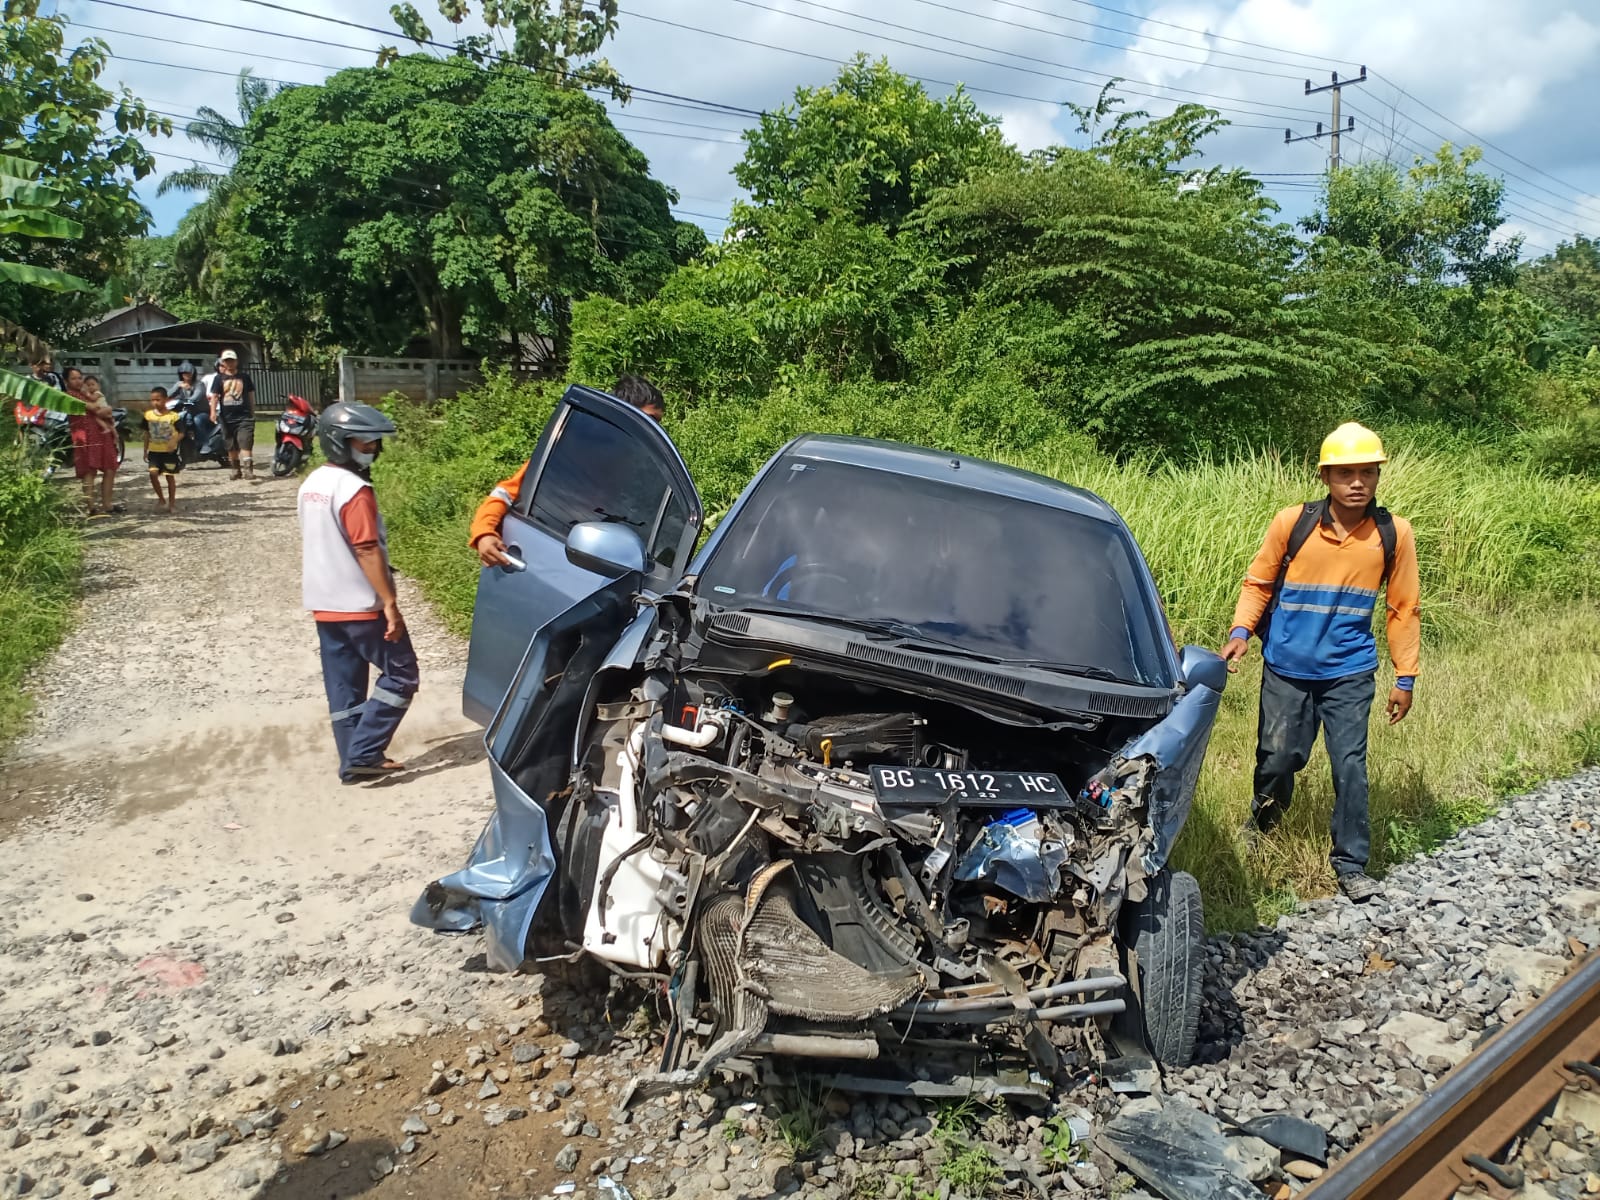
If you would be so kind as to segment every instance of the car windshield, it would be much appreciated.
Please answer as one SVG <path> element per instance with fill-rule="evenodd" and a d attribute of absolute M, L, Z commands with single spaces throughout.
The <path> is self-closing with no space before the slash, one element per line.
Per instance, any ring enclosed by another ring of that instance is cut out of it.
<path fill-rule="evenodd" d="M 1170 687 L 1170 671 L 1161 648 L 1164 625 L 1141 586 L 1136 551 L 1120 527 L 1095 518 L 976 490 L 838 463 L 796 460 L 775 464 L 741 511 L 701 573 L 697 592 L 721 607 L 836 616 L 883 627 L 884 634 L 998 659 L 1052 666 L 1095 677 Z"/>

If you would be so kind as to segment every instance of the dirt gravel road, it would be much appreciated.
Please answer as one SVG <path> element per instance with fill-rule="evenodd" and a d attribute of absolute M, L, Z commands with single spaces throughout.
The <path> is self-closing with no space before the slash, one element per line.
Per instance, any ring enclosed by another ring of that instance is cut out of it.
<path fill-rule="evenodd" d="M 410 586 L 401 593 L 421 662 L 423 686 L 393 749 L 411 767 L 403 778 L 352 788 L 338 783 L 311 623 L 300 607 L 294 480 L 236 483 L 209 465 L 184 472 L 176 518 L 156 512 L 141 472 L 127 472 L 120 490 L 130 513 L 90 526 L 81 621 L 65 646 L 36 674 L 37 719 L 4 764 L 0 798 L 0 1195 L 234 1196 L 270 1193 L 279 1164 L 265 1136 L 202 1136 L 240 1114 L 265 1111 L 298 1071 L 351 1058 L 350 1045 L 439 1031 L 523 1002 L 528 982 L 470 971 L 479 943 L 431 936 L 407 923 L 407 911 L 423 883 L 461 861 L 491 802 L 477 731 L 458 714 L 464 646 L 442 628 Z"/>

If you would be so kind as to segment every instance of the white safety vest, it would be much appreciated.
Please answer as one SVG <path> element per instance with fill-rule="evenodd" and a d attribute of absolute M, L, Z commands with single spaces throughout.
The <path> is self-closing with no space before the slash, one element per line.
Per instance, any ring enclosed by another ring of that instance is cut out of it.
<path fill-rule="evenodd" d="M 306 609 L 337 612 L 361 612 L 382 610 L 377 594 L 366 577 L 350 545 L 341 518 L 343 507 L 372 484 L 351 471 L 328 463 L 313 470 L 298 491 L 298 514 L 302 537 L 303 580 L 303 604 Z M 381 515 L 378 519 L 379 541 L 387 562 L 386 531 Z"/>

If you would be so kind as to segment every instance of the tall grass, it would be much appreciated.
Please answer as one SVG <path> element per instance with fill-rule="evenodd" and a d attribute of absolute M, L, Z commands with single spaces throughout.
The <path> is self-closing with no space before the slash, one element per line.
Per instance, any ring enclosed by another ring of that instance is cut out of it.
<path fill-rule="evenodd" d="M 1410 718 L 1392 729 L 1375 709 L 1371 740 L 1373 865 L 1379 871 L 1488 813 L 1504 795 L 1600 759 L 1600 616 L 1592 604 L 1600 579 L 1600 484 L 1533 473 L 1495 448 L 1415 430 L 1388 430 L 1391 454 L 1379 499 L 1415 525 L 1423 580 L 1424 666 Z M 1308 460 L 1268 453 L 1185 465 L 1113 462 L 1081 437 L 1052 426 L 990 384 L 934 397 L 883 384 L 782 387 L 760 406 L 720 401 L 668 419 L 714 521 L 762 462 L 787 439 L 806 430 L 889 437 L 998 459 L 1096 491 L 1124 516 L 1150 562 L 1179 640 L 1216 645 L 1226 632 L 1243 573 L 1275 511 L 1321 491 Z M 469 625 L 478 564 L 464 543 L 469 514 L 494 481 L 522 464 L 557 395 L 495 382 L 434 414 L 402 413 L 402 438 L 382 461 L 379 485 L 399 566 L 419 578 L 457 630 Z M 1292 812 L 1272 837 L 1252 840 L 1243 834 L 1250 802 L 1259 660 L 1254 654 L 1228 688 L 1177 862 L 1199 876 L 1214 928 L 1244 927 L 1330 888 L 1328 820 L 1332 789 L 1320 750 L 1304 773 Z"/>
<path fill-rule="evenodd" d="M 0 745 L 10 740 L 20 730 L 32 705 L 21 685 L 28 670 L 60 642 L 71 621 L 75 588 L 81 564 L 81 539 L 70 516 L 64 490 L 44 482 L 36 462 L 15 447 L 0 448 Z"/>
<path fill-rule="evenodd" d="M 1534 596 L 1558 598 L 1585 594 L 1600 581 L 1600 486 L 1582 479 L 1545 477 L 1471 446 L 1419 446 L 1396 436 L 1378 500 L 1414 524 L 1423 583 L 1425 628 L 1435 637 L 1479 633 L 1498 614 Z M 1244 572 L 1275 512 L 1323 493 L 1309 464 L 1270 454 L 1187 466 L 1121 466 L 1093 453 L 1001 455 L 1004 461 L 1093 490 L 1118 509 L 1144 550 L 1180 638 L 1210 642 L 1226 631 Z"/>

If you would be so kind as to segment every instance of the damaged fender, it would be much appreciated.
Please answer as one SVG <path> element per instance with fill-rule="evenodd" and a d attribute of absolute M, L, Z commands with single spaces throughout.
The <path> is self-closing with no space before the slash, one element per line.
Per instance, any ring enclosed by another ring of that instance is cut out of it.
<path fill-rule="evenodd" d="M 1148 759 L 1157 767 L 1148 802 L 1151 844 L 1142 862 L 1146 873 L 1152 875 L 1164 868 L 1190 812 L 1195 789 L 1228 673 L 1221 657 L 1203 647 L 1185 646 L 1179 660 L 1186 691 L 1165 719 L 1123 747 L 1118 756 L 1126 762 Z"/>
<path fill-rule="evenodd" d="M 514 972 L 524 959 L 523 951 L 534 914 L 556 867 L 543 808 L 531 800 L 491 757 L 489 764 L 495 796 L 495 811 L 474 845 L 466 866 L 429 886 L 413 906 L 411 922 L 441 932 L 464 932 L 483 924 L 489 965 L 497 969 Z"/>

